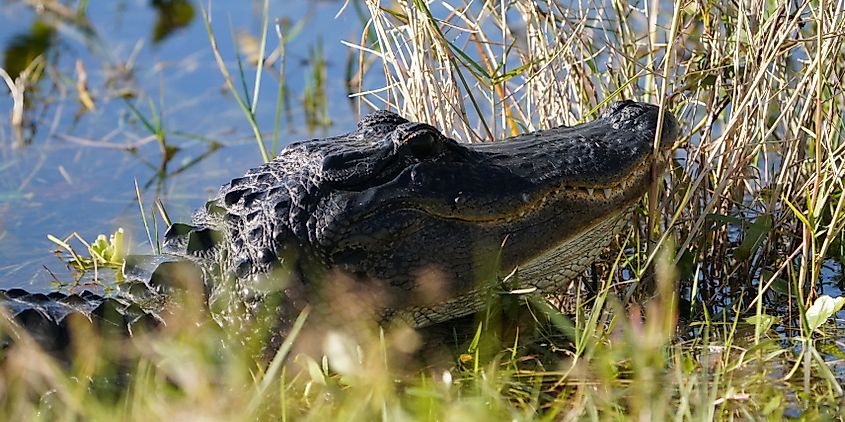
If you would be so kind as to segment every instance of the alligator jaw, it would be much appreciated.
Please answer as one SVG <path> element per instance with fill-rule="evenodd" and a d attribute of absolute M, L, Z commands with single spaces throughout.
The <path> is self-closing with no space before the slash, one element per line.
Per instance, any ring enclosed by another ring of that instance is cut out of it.
<path fill-rule="evenodd" d="M 610 209 L 609 214 L 617 214 L 613 211 L 623 212 L 631 202 L 624 199 L 632 190 L 638 190 L 637 186 L 643 184 L 648 180 L 651 167 L 647 160 L 628 173 L 623 175 L 616 183 L 593 187 L 563 186 L 544 191 L 532 197 L 525 193 L 520 201 L 511 202 L 512 206 L 506 213 L 476 214 L 466 214 L 445 212 L 437 207 L 428 207 L 425 203 L 415 204 L 421 211 L 435 218 L 481 224 L 509 224 L 532 214 L 552 203 L 566 198 L 571 202 L 594 203 L 600 203 L 608 205 Z M 410 207 L 410 202 L 405 204 Z"/>

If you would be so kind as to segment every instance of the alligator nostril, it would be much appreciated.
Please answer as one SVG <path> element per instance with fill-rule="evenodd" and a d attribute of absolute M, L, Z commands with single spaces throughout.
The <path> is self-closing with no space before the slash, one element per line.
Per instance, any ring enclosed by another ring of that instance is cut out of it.
<path fill-rule="evenodd" d="M 612 103 L 606 110 L 602 117 L 606 117 L 605 118 L 618 113 L 628 107 L 637 104 L 633 101 L 629 100 L 623 100 L 616 102 Z"/>
<path fill-rule="evenodd" d="M 657 108 L 652 105 L 640 103 L 629 100 L 624 100 L 613 104 L 612 104 L 605 113 L 603 117 L 618 122 L 630 122 L 647 113 L 649 109 Z"/>

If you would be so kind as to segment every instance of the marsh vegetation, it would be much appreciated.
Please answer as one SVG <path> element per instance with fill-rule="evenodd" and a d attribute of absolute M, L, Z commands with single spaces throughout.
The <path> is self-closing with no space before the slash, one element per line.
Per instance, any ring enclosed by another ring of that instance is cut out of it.
<path fill-rule="evenodd" d="M 505 313 L 480 317 L 469 341 L 455 341 L 444 361 L 411 369 L 405 358 L 421 344 L 412 332 L 394 327 L 328 335 L 323 356 L 294 355 L 292 335 L 271 359 L 261 359 L 261 347 L 211 323 L 201 305 L 188 297 L 160 333 L 113 340 L 80 329 L 70 365 L 43 353 L 22 334 L 14 347 L 4 349 L 0 378 L 0 412 L 13 419 L 138 419 L 163 418 L 340 420 L 629 419 L 651 420 L 768 419 L 842 420 L 845 409 L 845 339 L 843 322 L 845 243 L 845 144 L 842 136 L 845 107 L 845 6 L 829 1 L 656 2 L 523 1 L 495 2 L 355 1 L 320 6 L 322 13 L 339 11 L 352 34 L 328 32 L 305 43 L 301 36 L 338 23 L 322 15 L 319 27 L 277 17 L 283 6 L 255 0 L 246 30 L 233 31 L 218 2 L 152 1 L 159 14 L 150 39 L 156 43 L 192 24 L 207 53 L 150 71 L 153 82 L 190 65 L 213 70 L 215 78 L 199 100 L 188 99 L 137 76 L 134 52 L 94 69 L 62 52 L 70 34 L 102 34 L 87 1 L 4 2 L 4 8 L 32 8 L 33 26 L 7 46 L 2 76 L 8 87 L 0 146 L 0 175 L 43 166 L 24 152 L 53 141 L 85 160 L 107 150 L 107 158 L 146 171 L 135 189 L 129 172 L 106 169 L 91 175 L 123 179 L 120 190 L 103 199 L 91 187 L 87 198 L 132 211 L 134 223 L 114 223 L 117 210 L 95 222 L 73 216 L 87 205 L 37 216 L 25 229 L 42 238 L 70 227 L 89 239 L 125 224 L 136 227 L 134 240 L 88 245 L 68 242 L 63 252 L 73 249 L 103 266 L 122 257 L 121 244 L 154 252 L 166 217 L 185 217 L 207 194 L 191 184 L 211 188 L 270 157 L 289 140 L 322 133 L 332 124 L 348 127 L 367 109 L 391 109 L 412 120 L 425 121 L 466 142 L 486 142 L 526 131 L 591 120 L 610 102 L 628 98 L 653 103 L 673 112 L 683 126 L 666 173 L 634 212 L 631 223 L 583 279 L 593 293 L 581 299 L 575 316 L 555 312 L 556 298 L 534 306 L 532 325 L 514 324 Z M 39 259 L 20 252 L 24 232 L 0 221 L 1 286 L 10 287 Z M 15 222 L 34 199 L 31 178 L 12 187 L 0 182 L 0 219 Z M 54 259 L 49 266 L 66 288 L 102 288 L 87 274 L 58 270 Z M 49 156 L 57 179 L 72 181 L 61 160 Z M 219 149 L 247 153 L 248 159 L 220 158 Z M 342 39 L 344 55 L 325 53 Z M 333 79 L 343 80 L 342 89 L 326 87 Z M 3 331 L 16 332 L 4 318 Z M 88 125 L 108 125 L 94 133 Z"/>

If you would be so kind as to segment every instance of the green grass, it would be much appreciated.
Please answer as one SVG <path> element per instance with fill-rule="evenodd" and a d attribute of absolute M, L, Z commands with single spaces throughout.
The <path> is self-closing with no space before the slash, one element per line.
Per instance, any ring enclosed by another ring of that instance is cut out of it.
<path fill-rule="evenodd" d="M 466 141 L 488 140 L 535 129 L 590 120 L 611 101 L 627 98 L 660 104 L 680 118 L 683 133 L 667 173 L 634 214 L 630 231 L 622 233 L 591 277 L 599 282 L 597 297 L 583 299 L 579 314 L 568 319 L 541 303 L 531 308 L 538 325 L 520 325 L 504 316 L 483 320 L 474 339 L 443 350 L 421 350 L 418 335 L 400 327 L 370 327 L 330 333 L 315 345 L 324 352 L 309 356 L 283 346 L 275 359 L 263 357 L 259 342 L 216 328 L 194 300 L 185 299 L 160 335 L 140 335 L 125 343 L 80 333 L 73 364 L 64 367 L 37 351 L 23 333 L 0 367 L 0 412 L 14 420 L 31 418 L 81 420 L 204 418 L 216 420 L 401 420 L 581 420 L 844 419 L 843 330 L 821 296 L 827 266 L 841 273 L 845 252 L 843 110 L 845 60 L 840 46 L 845 28 L 845 11 L 832 2 L 791 2 L 741 3 L 610 3 L 606 9 L 594 2 L 516 2 L 482 5 L 451 1 L 452 11 L 422 1 L 367 3 L 371 19 L 365 25 L 355 80 L 361 91 L 355 98 L 363 107 L 391 108 L 412 119 L 428 122 Z M 228 88 L 250 123 L 264 159 L 269 159 L 260 128 L 278 129 L 278 123 L 256 121 L 255 105 L 263 67 L 258 65 L 250 97 L 244 63 L 239 62 L 238 81 L 213 48 Z M 314 51 L 309 117 L 324 119 L 322 53 Z M 310 340 L 308 328 L 286 339 L 293 344 Z M 446 358 L 423 365 L 414 356 L 439 354 Z M 212 45 L 216 46 L 210 20 L 203 11 Z M 268 24 L 264 19 L 260 46 L 264 50 Z"/>

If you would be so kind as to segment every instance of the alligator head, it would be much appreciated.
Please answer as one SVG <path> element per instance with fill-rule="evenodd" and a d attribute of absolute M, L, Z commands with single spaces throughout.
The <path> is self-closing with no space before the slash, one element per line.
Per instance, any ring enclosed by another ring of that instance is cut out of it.
<path fill-rule="evenodd" d="M 464 144 L 449 138 L 430 125 L 410 122 L 390 112 L 375 112 L 363 118 L 355 132 L 331 138 L 306 141 L 289 145 L 276 159 L 225 185 L 217 196 L 195 214 L 192 227 L 172 229 L 166 240 L 170 251 L 202 255 L 222 244 L 227 253 L 224 259 L 242 279 L 285 265 L 292 267 L 310 290 L 330 274 L 343 274 L 365 290 L 379 291 L 385 306 L 413 325 L 421 326 L 472 313 L 484 306 L 484 292 L 502 290 L 495 277 L 518 268 L 518 288 L 547 293 L 564 290 L 570 281 L 582 273 L 625 221 L 624 215 L 644 194 L 653 178 L 654 145 L 660 113 L 655 106 L 627 101 L 614 104 L 600 118 L 590 123 L 535 132 L 492 143 Z M 678 125 L 672 114 L 663 115 L 659 150 L 667 150 L 678 136 Z"/>

